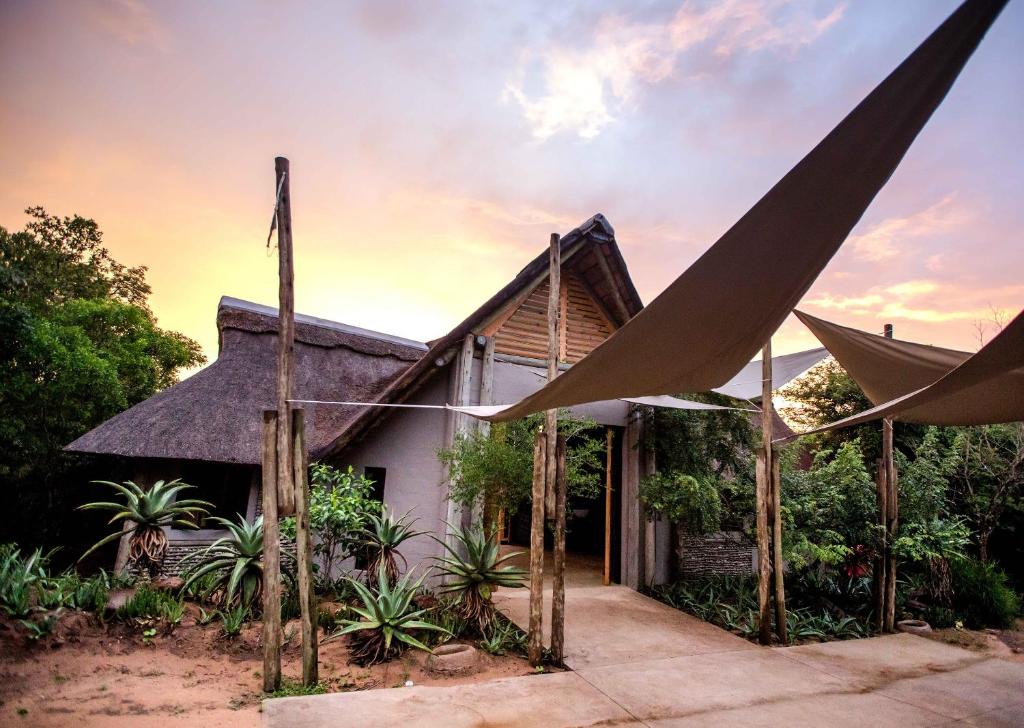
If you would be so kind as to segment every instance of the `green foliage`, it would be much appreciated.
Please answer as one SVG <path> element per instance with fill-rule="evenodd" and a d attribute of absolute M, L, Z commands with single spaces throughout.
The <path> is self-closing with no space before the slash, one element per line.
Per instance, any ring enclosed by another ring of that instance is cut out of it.
<path fill-rule="evenodd" d="M 107 525 L 125 521 L 129 522 L 129 561 L 141 568 L 146 568 L 153 578 L 159 571 L 166 551 L 167 543 L 164 527 L 194 528 L 194 517 L 207 513 L 206 507 L 213 505 L 205 501 L 176 498 L 180 492 L 194 487 L 176 479 L 168 482 L 158 479 L 150 488 L 142 488 L 130 480 L 120 484 L 109 481 L 93 481 L 113 488 L 121 497 L 121 502 L 108 501 L 92 502 L 80 506 L 78 510 L 106 510 L 114 513 Z M 123 536 L 127 532 L 120 527 L 87 550 L 80 560 L 102 546 Z"/>
<path fill-rule="evenodd" d="M 1000 628 L 1010 627 L 1021 611 L 1021 599 L 1010 586 L 1006 573 L 994 563 L 967 559 L 951 561 L 954 596 L 953 611 L 968 627 L 975 628 L 995 627 Z"/>
<path fill-rule="evenodd" d="M 245 604 L 239 604 L 226 610 L 218 612 L 222 622 L 222 626 L 221 631 L 224 636 L 230 639 L 238 636 L 250 616 L 250 610 Z"/>
<path fill-rule="evenodd" d="M 717 485 L 713 477 L 705 476 L 699 479 L 689 475 L 660 473 L 641 479 L 639 496 L 649 512 L 659 514 L 671 522 L 680 524 L 689 532 L 700 534 L 710 533 L 719 530 L 721 525 L 721 502 Z"/>
<path fill-rule="evenodd" d="M 489 630 L 479 642 L 480 647 L 489 654 L 499 656 L 511 652 L 525 655 L 528 641 L 528 634 L 517 626 L 510 620 L 497 612 Z"/>
<path fill-rule="evenodd" d="M 343 470 L 324 464 L 315 464 L 310 467 L 310 529 L 314 536 L 313 550 L 323 567 L 322 583 L 328 584 L 332 577 L 335 564 L 353 555 L 359 546 L 363 529 L 367 524 L 368 516 L 381 513 L 381 503 L 372 498 L 373 482 L 362 475 L 356 475 L 351 466 Z M 281 520 L 281 534 L 295 541 L 295 521 L 294 516 Z"/>
<path fill-rule="evenodd" d="M 900 524 L 892 548 L 894 554 L 900 561 L 922 563 L 937 559 L 956 559 L 964 556 L 964 550 L 970 541 L 970 531 L 962 519 L 956 517 L 949 519 L 936 518 L 927 522 L 913 521 Z"/>
<path fill-rule="evenodd" d="M 299 681 L 282 679 L 281 686 L 271 693 L 266 696 L 270 698 L 295 697 L 324 694 L 329 692 L 327 685 L 322 682 L 318 682 L 314 685 L 308 686 Z"/>
<path fill-rule="evenodd" d="M 486 504 L 497 509 L 504 509 L 510 517 L 531 498 L 534 438 L 543 421 L 543 414 L 536 414 L 521 420 L 494 425 L 487 436 L 475 431 L 467 435 L 458 435 L 452 449 L 438 451 L 438 457 L 448 469 L 452 482 L 451 499 L 466 508 Z M 568 412 L 560 411 L 558 423 L 559 433 L 566 437 L 566 484 L 569 497 L 594 498 L 600 495 L 602 487 L 602 456 L 605 440 L 587 434 L 597 426 L 593 420 L 571 416 Z"/>
<path fill-rule="evenodd" d="M 858 440 L 842 443 L 836 452 L 824 450 L 818 452 L 810 470 L 804 471 L 794 467 L 792 451 L 783 454 L 782 495 L 783 516 L 788 522 L 784 530 L 784 557 L 793 568 L 800 569 L 819 563 L 834 567 L 852 554 L 857 545 L 873 545 L 875 541 L 873 525 L 877 519 L 875 512 L 875 485 L 864 464 Z"/>
<path fill-rule="evenodd" d="M 688 474 L 697 478 L 716 480 L 722 477 L 736 476 L 749 468 L 749 454 L 757 440 L 747 412 L 736 410 L 702 411 L 655 408 L 652 413 L 654 430 L 655 452 L 659 470 L 663 472 Z M 712 393 L 681 395 L 688 399 L 726 406 L 736 406 L 736 399 Z"/>
<path fill-rule="evenodd" d="M 164 592 L 152 588 L 146 584 L 142 584 L 136 590 L 133 596 L 115 611 L 115 618 L 120 621 L 137 624 L 155 622 L 162 619 L 168 608 L 168 603 L 174 603 L 178 601 Z"/>
<path fill-rule="evenodd" d="M 0 399 L 4 410 L 0 422 L 0 476 L 15 500 L 11 509 L 28 516 L 15 526 L 22 541 L 68 542 L 59 532 L 78 526 L 70 517 L 77 484 L 72 479 L 77 458 L 62 451 L 64 446 L 104 420 L 177 381 L 179 371 L 205 362 L 198 344 L 180 334 L 159 328 L 146 303 L 150 290 L 145 280 L 145 268 L 128 268 L 114 261 L 102 243 L 102 236 L 95 222 L 81 217 L 54 217 L 37 207 L 27 210 L 31 220 L 23 231 L 11 233 L 0 227 Z"/>
<path fill-rule="evenodd" d="M 757 581 L 755 577 L 710 576 L 697 579 L 678 581 L 670 585 L 655 587 L 652 596 L 676 608 L 718 625 L 748 639 L 755 639 L 758 633 L 758 610 Z M 866 619 L 844 613 L 833 601 L 819 598 L 828 593 L 838 600 L 855 591 L 862 592 L 866 585 L 861 581 L 851 581 L 842 586 L 826 579 L 824 584 L 801 584 L 786 595 L 791 607 L 787 612 L 787 624 L 791 643 L 811 640 L 848 639 L 867 636 L 868 632 Z"/>
<path fill-rule="evenodd" d="M 36 641 L 50 635 L 57 624 L 59 620 L 62 610 L 58 609 L 47 613 L 40 619 L 34 620 L 22 619 L 18 621 L 25 627 L 27 636 L 30 641 Z"/>
<path fill-rule="evenodd" d="M 435 538 L 448 553 L 438 558 L 438 570 L 446 577 L 445 582 L 438 590 L 440 594 L 452 594 L 457 598 L 462 617 L 477 626 L 482 635 L 488 631 L 494 619 L 494 608 L 491 598 L 496 587 L 516 588 L 525 587 L 526 569 L 506 563 L 525 552 L 513 552 L 503 555 L 495 533 L 487 534 L 479 527 L 465 531 L 452 527 L 452 533 L 459 545 L 455 548 L 445 541 Z"/>
<path fill-rule="evenodd" d="M 256 609 L 261 602 L 263 585 L 262 547 L 263 543 L 263 517 L 259 516 L 251 523 L 239 515 L 237 523 L 220 518 L 209 519 L 222 525 L 228 532 L 227 536 L 219 538 L 207 548 L 189 557 L 184 571 L 186 588 L 208 576 L 212 577 L 201 595 L 203 599 L 216 601 L 225 606 L 240 606 L 247 610 Z M 280 554 L 282 576 L 291 579 L 296 571 L 295 557 L 287 547 L 281 547 Z"/>
<path fill-rule="evenodd" d="M 351 610 L 358 616 L 359 620 L 343 619 L 338 622 L 344 626 L 327 640 L 335 639 L 344 635 L 351 635 L 352 659 L 362 667 L 387 661 L 399 655 L 408 646 L 430 652 L 430 648 L 414 636 L 417 631 L 444 631 L 441 627 L 423 620 L 427 610 L 414 608 L 412 601 L 423 580 L 411 581 L 411 574 L 407 574 L 392 584 L 388 579 L 381 562 L 376 579 L 377 589 L 371 589 L 354 580 L 350 582 L 361 600 L 362 606 L 352 606 Z"/>
<path fill-rule="evenodd" d="M 23 557 L 19 548 L 13 544 L 1 544 L 0 549 L 0 610 L 10 617 L 20 618 L 28 616 L 34 605 L 34 598 L 39 586 L 46 578 L 45 565 L 47 558 L 39 548 L 32 553 Z"/>
<path fill-rule="evenodd" d="M 365 547 L 369 560 L 366 570 L 366 580 L 369 585 L 375 585 L 378 574 L 383 573 L 390 583 L 394 583 L 399 573 L 398 559 L 402 559 L 403 567 L 408 564 L 398 549 L 407 540 L 426 532 L 413 530 L 414 521 L 408 521 L 409 512 L 395 520 L 385 509 L 380 516 L 370 513 L 366 514 L 366 524 L 362 532 L 361 544 Z"/>

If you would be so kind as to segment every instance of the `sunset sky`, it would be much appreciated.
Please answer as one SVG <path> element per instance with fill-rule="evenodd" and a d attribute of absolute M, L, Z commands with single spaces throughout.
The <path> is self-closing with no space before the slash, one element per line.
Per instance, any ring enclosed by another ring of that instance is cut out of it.
<path fill-rule="evenodd" d="M 27 205 L 95 218 L 118 261 L 148 266 L 159 323 L 197 338 L 211 358 L 216 354 L 215 309 L 221 294 L 276 305 L 276 263 L 264 247 L 272 210 L 274 155 L 291 159 L 298 311 L 422 340 L 443 335 L 545 247 L 549 232 L 566 232 L 598 211 L 609 218 L 641 296 L 647 303 L 706 249 L 955 8 L 952 0 L 722 0 L 718 2 L 335 2 L 313 3 L 4 0 L 0 5 L 0 226 L 19 230 Z M 1015 0 L 1003 13 L 887 187 L 800 306 L 815 315 L 875 332 L 891 321 L 898 337 L 972 350 L 978 347 L 976 325 L 996 308 L 1014 314 L 1024 306 L 1024 1 Z M 775 340 L 780 353 L 815 346 L 812 336 L 791 318 Z"/>

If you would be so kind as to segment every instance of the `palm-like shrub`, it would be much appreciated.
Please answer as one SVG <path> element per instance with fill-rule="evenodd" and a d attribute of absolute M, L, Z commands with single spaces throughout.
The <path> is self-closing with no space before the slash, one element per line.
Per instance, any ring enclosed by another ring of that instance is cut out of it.
<path fill-rule="evenodd" d="M 363 529 L 361 543 L 367 549 L 368 563 L 365 573 L 367 585 L 376 586 L 378 577 L 382 572 L 387 578 L 389 583 L 395 583 L 400 572 L 398 560 L 402 560 L 402 571 L 408 565 L 398 548 L 407 540 L 426 532 L 413 530 L 414 521 L 408 521 L 409 512 L 397 519 L 392 518 L 385 509 L 380 516 L 370 513 L 366 515 L 367 524 Z"/>
<path fill-rule="evenodd" d="M 481 527 L 465 531 L 453 527 L 453 534 L 463 549 L 456 549 L 441 539 L 437 539 L 448 553 L 438 559 L 438 570 L 446 577 L 445 582 L 438 591 L 454 595 L 458 603 L 458 610 L 463 618 L 476 625 L 481 633 L 485 633 L 493 622 L 494 608 L 491 597 L 495 588 L 502 587 L 515 588 L 524 587 L 527 570 L 506 563 L 525 552 L 512 552 L 502 556 L 495 532 L 487 534 Z"/>
<path fill-rule="evenodd" d="M 132 524 L 126 531 L 117 531 L 103 538 L 84 553 L 82 559 L 103 546 L 129 532 L 129 562 L 138 568 L 146 570 L 153 579 L 158 574 L 166 554 L 167 539 L 163 529 L 168 526 L 195 528 L 194 518 L 207 513 L 212 504 L 198 499 L 177 499 L 178 492 L 195 487 L 175 479 L 167 482 L 159 480 L 146 490 L 130 480 L 120 484 L 108 481 L 92 481 L 111 487 L 123 497 L 123 502 L 92 502 L 80 506 L 78 510 L 107 510 L 115 512 L 107 525 L 127 520 Z"/>
<path fill-rule="evenodd" d="M 262 546 L 263 542 L 263 517 L 259 516 L 252 523 L 239 516 L 237 523 L 221 518 L 212 518 L 208 520 L 221 524 L 230 534 L 218 539 L 205 549 L 188 558 L 184 572 L 186 590 L 197 584 L 202 584 L 200 598 L 217 602 L 224 607 L 238 606 L 246 610 L 254 608 L 260 604 L 263 586 Z M 295 558 L 289 549 L 282 547 L 280 551 L 282 575 L 290 578 L 295 572 Z"/>
<path fill-rule="evenodd" d="M 430 652 L 430 648 L 412 634 L 417 630 L 445 632 L 444 628 L 426 621 L 422 617 L 428 610 L 415 608 L 412 602 L 424 578 L 412 581 L 410 573 L 393 582 L 387 577 L 385 563 L 380 561 L 375 580 L 377 588 L 369 588 L 356 580 L 348 579 L 363 605 L 351 606 L 350 610 L 359 616 L 359 620 L 341 619 L 336 622 L 343 627 L 327 640 L 331 640 L 346 635 L 350 635 L 352 660 L 361 666 L 366 666 L 387 661 L 399 655 L 408 646 Z"/>

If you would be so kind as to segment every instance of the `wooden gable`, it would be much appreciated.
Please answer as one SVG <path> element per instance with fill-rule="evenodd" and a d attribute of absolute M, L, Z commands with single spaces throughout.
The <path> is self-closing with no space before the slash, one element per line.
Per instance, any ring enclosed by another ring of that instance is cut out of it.
<path fill-rule="evenodd" d="M 560 293 L 560 360 L 571 364 L 578 361 L 611 335 L 615 327 L 580 278 L 572 272 L 563 270 Z M 549 290 L 548 280 L 544 279 L 525 298 L 518 301 L 497 318 L 486 333 L 495 337 L 495 352 L 543 360 L 547 359 L 547 313 Z"/>

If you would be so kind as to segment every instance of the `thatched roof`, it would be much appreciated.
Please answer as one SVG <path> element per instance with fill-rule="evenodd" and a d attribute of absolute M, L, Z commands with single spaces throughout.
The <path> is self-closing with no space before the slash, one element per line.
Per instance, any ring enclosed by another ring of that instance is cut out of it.
<path fill-rule="evenodd" d="M 224 296 L 218 308 L 219 356 L 212 365 L 107 421 L 70 444 L 67 450 L 139 458 L 160 458 L 256 464 L 260 460 L 261 411 L 275 408 L 277 309 Z M 467 333 L 477 332 L 479 327 L 548 270 L 548 252 L 546 248 L 509 283 L 445 336 L 426 344 L 308 316 L 296 315 L 296 356 L 295 399 L 368 402 L 401 402 L 446 366 Z M 581 276 L 619 326 L 643 308 L 607 220 L 599 213 L 561 238 L 564 268 Z M 312 422 L 307 424 L 310 453 L 316 460 L 336 453 L 388 415 L 383 407 L 307 406 Z"/>
<path fill-rule="evenodd" d="M 275 408 L 277 309 L 224 296 L 216 313 L 221 347 L 215 363 L 105 422 L 67 446 L 67 450 L 139 458 L 164 458 L 254 464 L 260 462 L 261 411 Z M 424 355 L 428 347 L 421 343 L 307 316 L 296 315 L 295 399 L 370 401 L 380 394 L 394 379 Z M 347 407 L 311 407 L 312 421 L 307 424 L 311 449 L 315 451 L 334 439 L 358 413 L 359 408 Z"/>

